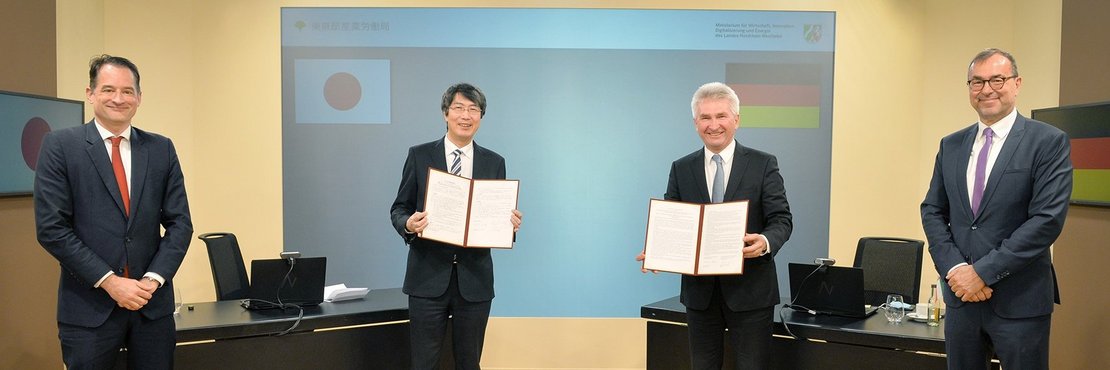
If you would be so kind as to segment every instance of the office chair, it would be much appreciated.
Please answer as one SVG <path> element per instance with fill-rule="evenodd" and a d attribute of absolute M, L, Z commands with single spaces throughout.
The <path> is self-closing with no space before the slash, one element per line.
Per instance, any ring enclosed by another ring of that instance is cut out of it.
<path fill-rule="evenodd" d="M 235 234 L 223 232 L 201 234 L 198 238 L 206 243 L 216 292 L 217 300 L 233 300 L 244 299 L 248 297 L 249 282 L 241 252 Z"/>
<path fill-rule="evenodd" d="M 865 303 L 872 305 L 879 305 L 885 303 L 887 294 L 902 294 L 905 303 L 919 303 L 920 280 L 923 257 L 924 242 L 920 240 L 888 237 L 862 237 L 858 243 L 853 266 L 864 269 L 864 279 Z"/>

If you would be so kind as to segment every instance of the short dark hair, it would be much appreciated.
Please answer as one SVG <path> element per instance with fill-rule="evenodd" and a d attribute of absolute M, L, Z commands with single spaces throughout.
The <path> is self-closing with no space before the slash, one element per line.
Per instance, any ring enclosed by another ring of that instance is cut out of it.
<path fill-rule="evenodd" d="M 454 100 L 456 94 L 460 94 L 464 97 L 478 105 L 481 111 L 480 117 L 484 117 L 486 110 L 486 97 L 478 88 L 468 83 L 457 83 L 457 84 L 450 86 L 443 95 L 441 105 L 441 109 L 444 115 L 446 115 L 451 104 Z"/>
<path fill-rule="evenodd" d="M 100 68 L 105 64 L 109 64 L 127 68 L 132 72 L 134 79 L 136 92 L 141 93 L 140 82 L 140 75 L 137 66 L 127 58 L 105 54 L 101 54 L 91 58 L 90 62 L 89 77 L 89 87 L 94 90 L 97 85 L 97 79 Z"/>
<path fill-rule="evenodd" d="M 988 48 L 978 53 L 969 64 L 968 69 L 969 74 L 974 65 L 987 59 L 995 55 L 1001 55 L 1008 59 L 1011 64 L 1011 76 L 1018 76 L 1018 66 L 1013 56 L 1009 53 L 1003 50 L 996 48 Z"/>

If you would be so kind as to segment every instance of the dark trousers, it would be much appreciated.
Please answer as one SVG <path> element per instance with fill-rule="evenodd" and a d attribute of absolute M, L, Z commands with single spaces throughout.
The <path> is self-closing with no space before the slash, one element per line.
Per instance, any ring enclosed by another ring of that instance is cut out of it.
<path fill-rule="evenodd" d="M 772 340 L 773 320 L 773 307 L 738 312 L 730 310 L 723 298 L 719 284 L 717 284 L 707 310 L 686 309 L 693 370 L 722 370 L 724 359 L 725 331 L 727 327 L 729 344 L 735 349 L 735 369 L 767 369 L 770 365 L 770 352 Z"/>
<path fill-rule="evenodd" d="M 412 370 L 427 370 L 434 369 L 438 362 L 448 323 L 451 325 L 454 360 L 456 369 L 480 369 L 480 361 L 484 338 L 492 301 L 474 302 L 466 301 L 458 291 L 457 272 L 453 269 L 449 285 L 445 293 L 439 297 L 429 298 L 409 296 L 409 304 Z"/>
<path fill-rule="evenodd" d="M 945 326 L 945 345 L 949 369 L 988 369 L 990 359 L 994 353 L 999 359 L 1004 370 L 1048 369 L 1049 345 L 1051 314 L 1029 318 L 1015 319 L 1008 319 L 997 316 L 987 301 L 977 303 L 967 303 L 958 308 L 950 306 L 946 309 Z"/>
<path fill-rule="evenodd" d="M 173 355 L 176 344 L 175 322 L 172 314 L 151 321 L 138 312 L 116 307 L 105 323 L 98 327 L 92 328 L 59 323 L 59 338 L 61 342 L 63 361 L 69 370 L 94 369 L 112 369 L 121 348 L 126 347 L 128 351 L 127 360 L 128 369 L 173 369 Z"/>

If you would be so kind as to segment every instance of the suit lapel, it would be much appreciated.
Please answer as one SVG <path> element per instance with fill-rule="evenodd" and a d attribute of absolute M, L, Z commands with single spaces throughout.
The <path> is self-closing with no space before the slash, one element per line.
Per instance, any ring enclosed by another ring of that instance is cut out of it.
<path fill-rule="evenodd" d="M 750 158 L 747 156 L 748 150 L 737 142 L 734 149 L 733 162 L 731 167 L 729 179 L 724 196 L 724 201 L 735 200 L 740 183 L 748 165 Z"/>
<path fill-rule="evenodd" d="M 121 214 L 125 213 L 120 192 L 116 182 L 114 173 L 104 141 L 100 136 L 93 120 L 85 124 L 86 140 L 88 144 L 86 151 L 90 160 L 100 177 L 107 191 L 115 202 Z"/>
<path fill-rule="evenodd" d="M 705 174 L 705 152 L 702 148 L 687 166 L 687 170 L 691 172 L 688 178 L 692 178 L 694 183 L 694 188 L 698 190 L 697 193 L 700 198 L 696 200 L 696 203 L 710 203 L 711 200 L 709 192 L 707 188 L 707 180 Z"/>
<path fill-rule="evenodd" d="M 485 159 L 485 149 L 474 142 L 473 145 L 473 158 L 472 163 L 473 167 L 472 176 L 475 179 L 491 179 L 497 176 L 496 169 L 491 161 Z"/>
<path fill-rule="evenodd" d="M 442 138 L 434 145 L 431 153 L 428 153 L 431 157 L 429 162 L 433 168 L 446 172 L 448 171 L 446 162 L 445 151 L 445 145 L 444 141 L 447 138 Z"/>
<path fill-rule="evenodd" d="M 967 172 L 974 142 L 978 131 L 977 124 L 973 124 L 971 128 L 967 129 L 967 132 L 962 135 L 963 141 L 958 147 L 959 153 L 956 157 L 957 163 L 956 173 L 957 179 L 957 185 L 961 208 L 965 213 L 969 219 L 973 217 L 973 213 L 971 209 L 969 191 L 967 185 L 968 181 L 967 176 Z"/>
<path fill-rule="evenodd" d="M 140 134 L 139 129 L 133 129 L 131 136 L 131 175 L 130 214 L 134 216 L 139 208 L 139 202 L 141 201 L 147 172 L 149 166 L 148 149 L 145 145 L 145 136 Z M 130 227 L 131 221 L 134 217 L 130 217 L 128 222 Z"/>
<path fill-rule="evenodd" d="M 998 183 L 1003 173 L 1014 156 L 1023 139 L 1026 123 L 1025 118 L 1018 114 L 1012 128 L 1005 140 L 998 156 L 992 168 L 986 184 L 980 206 L 981 210 L 986 210 L 991 198 L 995 192 Z M 986 212 L 980 211 L 979 215 L 980 217 Z"/>

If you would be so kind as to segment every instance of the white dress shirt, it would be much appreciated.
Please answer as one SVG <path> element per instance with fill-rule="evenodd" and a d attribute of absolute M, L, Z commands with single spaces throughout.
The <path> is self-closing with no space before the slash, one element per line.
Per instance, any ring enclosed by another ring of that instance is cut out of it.
<path fill-rule="evenodd" d="M 1017 111 L 1016 107 L 1011 113 L 989 126 L 992 130 L 994 134 L 990 151 L 988 155 L 985 175 L 989 180 L 990 174 L 1003 145 L 1016 120 Z M 973 192 L 975 177 L 975 172 L 978 156 L 985 143 L 985 137 L 983 133 L 988 126 L 979 121 L 977 124 L 978 128 L 968 164 L 967 173 L 967 186 L 970 202 L 973 196 Z M 983 182 L 985 187 L 987 183 L 987 178 Z"/>
<path fill-rule="evenodd" d="M 130 138 L 132 130 L 129 125 L 119 136 L 123 137 L 120 146 L 120 151 L 126 178 L 129 194 L 133 193 L 131 187 L 131 143 Z M 110 139 L 116 135 L 107 130 L 98 122 L 96 122 L 96 127 L 106 147 L 110 162 L 112 159 L 112 144 Z"/>
<path fill-rule="evenodd" d="M 473 178 L 473 156 L 474 146 L 473 141 L 461 148 L 457 147 L 452 141 L 445 137 L 444 136 L 445 150 L 445 158 L 448 170 L 449 172 L 454 158 L 452 153 L 457 149 L 462 149 L 461 169 L 459 176 L 469 178 Z"/>
<path fill-rule="evenodd" d="M 704 154 L 704 163 L 708 194 L 712 195 L 713 189 L 712 189 L 716 174 L 716 164 L 712 159 L 713 155 L 718 154 L 721 156 L 724 176 L 723 183 L 727 187 L 732 165 L 732 161 L 735 153 L 736 141 L 734 140 L 719 153 L 714 153 L 707 148 L 703 148 Z"/>

